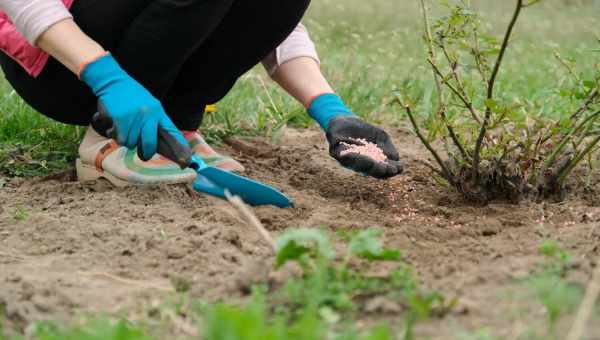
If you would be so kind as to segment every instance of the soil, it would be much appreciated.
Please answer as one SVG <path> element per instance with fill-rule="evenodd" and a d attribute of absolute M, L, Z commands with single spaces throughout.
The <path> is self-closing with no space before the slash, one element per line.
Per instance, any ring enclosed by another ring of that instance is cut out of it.
<path fill-rule="evenodd" d="M 572 279 L 583 283 L 588 281 L 600 255 L 600 207 L 592 189 L 576 190 L 562 203 L 545 202 L 497 203 L 477 207 L 464 202 L 459 195 L 436 185 L 430 171 L 419 162 L 429 157 L 415 138 L 401 130 L 391 131 L 407 168 L 403 175 L 387 181 L 380 181 L 357 175 L 338 166 L 327 154 L 325 138 L 317 130 L 285 130 L 277 146 L 262 139 L 230 139 L 222 150 L 239 159 L 247 168 L 247 175 L 275 186 L 293 198 L 296 207 L 283 210 L 272 207 L 261 207 L 254 210 L 267 229 L 275 235 L 292 227 L 325 227 L 333 230 L 378 227 L 384 230 L 386 246 L 401 249 L 406 261 L 416 267 L 425 286 L 459 299 L 459 304 L 450 315 L 423 323 L 419 329 L 420 337 L 449 339 L 461 330 L 475 330 L 486 327 L 504 339 L 527 328 L 533 320 L 544 320 L 544 309 L 523 299 L 524 290 L 518 281 L 530 274 L 543 259 L 538 253 L 538 246 L 542 240 L 554 239 L 573 254 Z M 72 171 L 46 178 L 26 179 L 14 178 L 0 189 L 0 306 L 4 305 L 10 330 L 25 329 L 31 322 L 44 319 L 67 320 L 84 312 L 117 313 L 153 305 L 172 292 L 174 281 L 189 284 L 195 297 L 211 300 L 245 296 L 250 283 L 274 275 L 269 269 L 270 248 L 252 227 L 239 218 L 235 210 L 226 202 L 198 194 L 185 185 L 116 189 L 102 181 L 84 184 L 75 181 Z M 374 306 L 364 317 L 364 322 L 376 317 L 379 309 Z M 600 327 L 592 326 L 589 338 L 600 339 Z M 396 312 L 385 316 L 400 321 L 402 316 Z"/>

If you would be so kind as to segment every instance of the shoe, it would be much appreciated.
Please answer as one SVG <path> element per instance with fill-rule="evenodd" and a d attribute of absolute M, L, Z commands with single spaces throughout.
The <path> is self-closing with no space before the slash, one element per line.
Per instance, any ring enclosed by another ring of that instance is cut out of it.
<path fill-rule="evenodd" d="M 245 170 L 244 166 L 232 158 L 218 153 L 209 145 L 207 143 L 200 133 L 196 131 L 182 131 L 186 139 L 192 148 L 195 155 L 201 158 L 207 165 L 219 168 L 220 169 L 233 172 L 240 173 L 244 172 Z"/>
<path fill-rule="evenodd" d="M 169 184 L 182 183 L 192 183 L 196 177 L 195 171 L 191 169 L 182 169 L 175 163 L 159 155 L 155 155 L 152 159 L 146 162 L 139 159 L 137 155 L 137 150 L 131 150 L 118 145 L 114 140 L 101 136 L 90 126 L 79 148 L 79 158 L 76 162 L 77 177 L 80 182 L 90 181 L 104 178 L 117 187 L 122 187 L 132 185 L 145 185 L 165 183 Z"/>

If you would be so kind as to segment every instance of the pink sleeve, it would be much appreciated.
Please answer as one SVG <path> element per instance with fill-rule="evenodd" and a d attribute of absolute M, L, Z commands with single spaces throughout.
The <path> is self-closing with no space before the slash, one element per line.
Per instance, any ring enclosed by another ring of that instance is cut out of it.
<path fill-rule="evenodd" d="M 0 9 L 5 12 L 9 16 L 19 32 L 34 46 L 40 35 L 44 33 L 51 26 L 58 22 L 72 17 L 62 0 L 0 0 Z"/>
<path fill-rule="evenodd" d="M 274 74 L 278 67 L 286 62 L 299 57 L 309 57 L 314 59 L 317 63 L 321 63 L 314 44 L 310 37 L 308 32 L 304 25 L 299 24 L 296 28 L 284 42 L 266 58 L 263 60 L 263 64 L 269 75 Z"/>

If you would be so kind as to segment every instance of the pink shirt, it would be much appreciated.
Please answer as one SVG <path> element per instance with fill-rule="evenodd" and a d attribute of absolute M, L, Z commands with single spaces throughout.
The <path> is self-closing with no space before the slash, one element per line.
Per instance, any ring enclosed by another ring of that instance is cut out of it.
<path fill-rule="evenodd" d="M 0 0 L 0 45 L 0 49 L 17 61 L 30 74 L 35 77 L 41 72 L 48 59 L 48 55 L 40 49 L 35 47 L 37 39 L 50 27 L 58 22 L 72 17 L 69 10 L 74 0 Z M 271 76 L 279 66 L 288 61 L 300 57 L 310 57 L 319 63 L 319 59 L 314 44 L 311 40 L 307 31 L 301 23 L 284 42 L 263 61 L 263 64 Z"/>

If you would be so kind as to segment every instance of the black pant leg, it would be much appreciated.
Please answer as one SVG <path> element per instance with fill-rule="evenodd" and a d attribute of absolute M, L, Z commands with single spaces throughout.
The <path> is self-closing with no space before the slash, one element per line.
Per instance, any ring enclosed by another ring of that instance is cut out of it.
<path fill-rule="evenodd" d="M 215 103 L 224 97 L 234 85 L 237 79 L 257 64 L 285 40 L 301 20 L 311 0 L 236 0 L 229 12 L 207 41 L 202 44 L 186 62 L 169 92 L 163 100 L 163 104 L 176 124 L 188 130 L 197 129 L 201 123 L 205 105 Z"/>
<path fill-rule="evenodd" d="M 113 53 L 123 68 L 128 71 L 131 76 L 142 84 L 158 98 L 162 100 L 174 82 L 184 64 L 196 50 L 206 42 L 228 14 L 236 0 L 153 0 L 132 23 L 119 42 Z"/>

